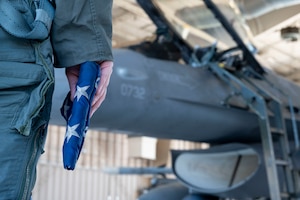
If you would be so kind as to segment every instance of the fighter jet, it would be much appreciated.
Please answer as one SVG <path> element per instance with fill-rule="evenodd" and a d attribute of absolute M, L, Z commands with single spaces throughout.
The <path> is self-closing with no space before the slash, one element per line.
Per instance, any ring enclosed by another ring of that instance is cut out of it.
<path fill-rule="evenodd" d="M 147 1 L 137 0 L 157 28 L 155 40 L 114 50 L 114 69 L 106 99 L 99 110 L 93 116 L 89 128 L 116 132 L 136 136 L 140 135 L 166 139 L 175 139 L 210 143 L 210 148 L 206 149 L 183 151 L 172 151 L 172 173 L 177 177 L 176 182 L 153 188 L 138 199 L 142 200 L 235 199 L 299 199 L 299 137 L 298 133 L 300 125 L 300 86 L 278 75 L 263 65 L 257 58 L 257 49 L 252 43 L 242 18 L 221 1 L 201 0 L 177 1 L 151 0 Z M 62 70 L 56 70 L 56 85 L 50 124 L 65 125 L 58 110 L 68 91 L 68 85 Z M 169 3 L 178 8 L 177 12 L 170 11 Z M 296 5 L 300 5 L 300 1 L 287 1 Z M 200 20 L 207 22 L 200 24 Z"/>

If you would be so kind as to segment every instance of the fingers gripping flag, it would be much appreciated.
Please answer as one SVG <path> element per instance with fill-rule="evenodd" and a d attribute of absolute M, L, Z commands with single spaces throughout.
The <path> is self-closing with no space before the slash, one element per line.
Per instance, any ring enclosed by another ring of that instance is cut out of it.
<path fill-rule="evenodd" d="M 86 133 L 88 129 L 89 123 L 89 118 L 92 100 L 93 100 L 98 84 L 100 80 L 100 69 L 99 65 L 95 62 L 86 62 L 80 65 L 80 72 L 76 89 L 73 102 L 70 99 L 70 91 L 69 93 L 64 101 L 63 105 L 61 109 L 61 113 L 67 122 L 67 126 L 65 138 L 63 146 L 63 160 L 64 168 L 68 170 L 74 170 L 75 166 L 80 154 L 84 141 Z"/>

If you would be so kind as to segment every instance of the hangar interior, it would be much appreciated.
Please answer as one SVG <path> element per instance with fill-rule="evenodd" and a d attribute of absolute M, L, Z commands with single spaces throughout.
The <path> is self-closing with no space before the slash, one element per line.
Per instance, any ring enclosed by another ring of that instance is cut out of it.
<path fill-rule="evenodd" d="M 224 5 L 224 11 L 230 12 L 235 9 L 236 14 L 240 16 L 240 21 L 231 23 L 242 24 L 248 32 L 246 33 L 253 44 L 257 49 L 257 57 L 264 66 L 273 70 L 285 77 L 295 82 L 299 83 L 300 53 L 299 41 L 300 37 L 299 33 L 300 21 L 300 8 L 299 1 L 289 0 L 270 0 L 266 1 L 258 0 L 254 1 L 240 0 L 218 0 L 214 2 Z M 118 48 L 138 43 L 145 40 L 152 40 L 155 33 L 155 27 L 152 22 L 142 9 L 137 5 L 136 1 L 132 0 L 116 1 L 114 8 L 114 28 L 113 45 Z M 173 19 L 179 21 L 185 29 L 183 31 L 185 35 L 196 32 L 196 31 L 190 24 L 196 22 L 197 26 L 202 27 L 208 26 L 215 28 L 217 33 L 219 24 L 209 21 L 209 17 L 206 12 L 201 13 L 201 9 L 205 11 L 204 5 L 199 3 L 200 1 L 195 0 L 186 2 L 172 1 L 159 1 L 165 8 L 164 12 Z M 195 19 L 189 24 L 189 19 L 193 16 L 206 20 L 199 20 Z M 193 4 L 199 6 L 194 8 Z M 187 20 L 183 21 L 184 17 Z"/>
<path fill-rule="evenodd" d="M 140 190 L 149 186 L 150 176 L 142 177 L 134 175 L 126 176 L 108 175 L 102 172 L 103 168 L 123 166 L 142 167 L 155 165 L 155 159 L 144 158 L 141 152 L 129 151 L 130 141 L 125 135 L 113 134 L 102 132 L 90 131 L 87 136 L 87 141 L 77 169 L 73 172 L 65 172 L 62 166 L 61 150 L 64 133 L 64 127 L 50 126 L 48 141 L 45 148 L 46 152 L 42 157 L 38 171 L 38 178 L 32 199 L 66 199 L 79 200 L 83 199 L 120 200 L 131 200 L 136 198 Z M 240 16 L 240 21 L 234 22 L 244 27 L 248 38 L 257 50 L 256 57 L 266 67 L 300 85 L 300 1 L 290 0 L 254 0 L 250 1 L 244 0 L 215 0 L 224 5 L 224 11 L 229 7 L 237 13 L 234 14 Z M 149 40 L 153 40 L 156 28 L 150 19 L 134 0 L 114 0 L 113 15 L 113 48 L 121 48 Z M 184 27 L 182 31 L 183 38 L 191 34 L 202 35 L 187 22 L 194 15 L 208 19 L 196 23 L 200 27 L 211 26 L 210 28 L 218 30 L 219 24 L 210 21 L 205 12 L 201 13 L 202 8 L 197 0 L 182 1 L 178 0 L 160 0 L 165 13 Z M 181 141 L 170 141 L 170 148 L 183 149 L 204 148 L 206 144 L 198 144 Z M 134 144 L 146 142 L 142 137 Z M 186 16 L 186 21 L 177 19 L 182 15 Z M 147 140 L 147 144 L 151 146 L 151 140 Z M 207 38 L 213 42 L 214 37 Z M 151 154 L 148 148 L 148 152 L 145 156 Z M 136 155 L 130 157 L 131 153 Z"/>

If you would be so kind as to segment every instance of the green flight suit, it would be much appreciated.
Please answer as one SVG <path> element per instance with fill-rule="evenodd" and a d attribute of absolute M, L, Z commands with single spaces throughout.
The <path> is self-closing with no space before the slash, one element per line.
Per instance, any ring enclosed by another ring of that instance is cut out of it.
<path fill-rule="evenodd" d="M 112 60 L 111 38 L 112 34 L 111 14 L 112 0 L 68 0 L 57 0 L 52 2 L 56 11 L 51 31 L 48 36 L 42 39 L 29 38 L 23 38 L 11 33 L 7 27 L 7 21 L 0 22 L 0 200 L 29 200 L 35 181 L 35 172 L 38 159 L 42 153 L 46 135 L 46 129 L 49 120 L 54 82 L 53 66 L 62 67 L 68 67 L 79 64 L 85 61 L 95 61 Z M 0 0 L 0 9 L 3 2 L 12 4 L 14 9 L 18 11 L 28 23 L 25 28 L 30 27 L 36 17 L 43 21 L 48 18 L 43 10 L 36 10 L 38 2 L 44 0 Z M 4 12 L 0 12 L 0 20 L 8 17 Z M 18 19 L 13 16 L 9 20 Z M 8 26 L 13 25 L 18 23 L 9 23 Z"/>

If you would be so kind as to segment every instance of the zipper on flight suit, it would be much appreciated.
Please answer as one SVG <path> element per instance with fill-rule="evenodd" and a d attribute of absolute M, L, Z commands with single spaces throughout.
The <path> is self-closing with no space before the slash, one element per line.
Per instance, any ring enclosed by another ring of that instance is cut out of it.
<path fill-rule="evenodd" d="M 40 149 L 41 144 L 41 140 L 43 140 L 45 136 L 45 126 L 40 126 L 40 128 L 38 128 L 37 132 L 34 136 L 33 141 L 28 145 L 32 146 L 33 144 L 33 147 L 31 148 L 29 153 L 30 157 L 25 169 L 26 170 L 25 177 L 22 181 L 23 182 L 21 187 L 19 191 L 19 194 L 17 199 L 24 200 L 28 200 L 27 197 L 30 196 L 30 192 L 31 186 L 34 180 L 35 172 L 35 166 L 36 166 L 35 162 L 38 162 L 38 159 L 39 155 L 37 154 L 41 154 Z"/>

